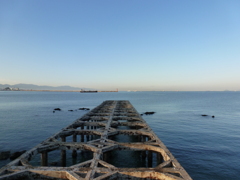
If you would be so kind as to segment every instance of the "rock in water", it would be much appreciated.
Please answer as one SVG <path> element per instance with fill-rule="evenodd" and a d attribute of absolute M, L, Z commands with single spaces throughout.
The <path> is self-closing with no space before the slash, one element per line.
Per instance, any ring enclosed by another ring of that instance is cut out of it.
<path fill-rule="evenodd" d="M 12 154 L 11 153 L 10 160 L 13 160 L 17 158 L 22 155 L 22 154 L 26 152 L 26 150 L 22 151 L 18 151 Z"/>
<path fill-rule="evenodd" d="M 91 110 L 88 108 L 79 108 L 79 110 Z"/>
<path fill-rule="evenodd" d="M 2 151 L 4 152 L 0 152 L 0 160 L 5 160 L 9 158 L 10 156 L 10 151 Z"/>
<path fill-rule="evenodd" d="M 143 114 L 147 115 L 151 115 L 155 113 L 156 112 L 146 112 Z"/>
<path fill-rule="evenodd" d="M 61 111 L 61 109 L 60 108 L 56 108 L 53 110 L 57 111 Z"/>

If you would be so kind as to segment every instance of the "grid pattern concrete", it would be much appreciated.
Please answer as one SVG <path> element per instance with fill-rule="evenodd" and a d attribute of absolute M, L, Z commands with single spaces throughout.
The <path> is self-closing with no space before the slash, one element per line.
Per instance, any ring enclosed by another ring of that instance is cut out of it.
<path fill-rule="evenodd" d="M 175 179 L 180 180 L 192 180 L 188 174 L 166 147 L 147 124 L 140 114 L 136 110 L 129 101 L 112 101 L 105 101 L 101 104 L 68 126 L 36 146 L 2 168 L 0 170 L 0 180 L 17 179 L 62 179 L 75 180 L 92 179 L 96 180 L 111 179 L 159 179 L 170 180 Z M 52 157 L 59 156 L 58 160 L 54 161 Z"/>

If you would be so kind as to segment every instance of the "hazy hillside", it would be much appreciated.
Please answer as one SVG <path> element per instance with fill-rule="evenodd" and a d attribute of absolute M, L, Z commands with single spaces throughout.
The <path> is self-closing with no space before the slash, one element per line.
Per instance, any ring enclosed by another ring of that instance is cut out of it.
<path fill-rule="evenodd" d="M 32 90 L 30 89 L 35 90 L 75 90 L 86 89 L 90 89 L 88 88 L 80 88 L 68 86 L 60 86 L 56 87 L 50 86 L 40 86 L 32 84 L 17 84 L 13 85 L 5 84 L 0 84 L 0 89 L 2 89 L 8 87 L 13 88 L 17 88 L 27 90 Z"/>

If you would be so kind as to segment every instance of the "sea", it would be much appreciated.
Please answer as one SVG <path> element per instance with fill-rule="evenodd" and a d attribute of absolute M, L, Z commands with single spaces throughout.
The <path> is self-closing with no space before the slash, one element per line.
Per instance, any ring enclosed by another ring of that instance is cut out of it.
<path fill-rule="evenodd" d="M 0 91 L 0 151 L 10 151 L 12 152 L 26 150 L 30 149 L 68 125 L 89 111 L 79 111 L 78 109 L 84 107 L 92 109 L 99 105 L 106 100 L 129 100 L 139 113 L 150 111 L 156 112 L 155 114 L 142 116 L 147 123 L 194 180 L 235 180 L 240 179 L 240 92 L 225 91 L 223 92 L 160 92 L 156 91 L 152 92 L 108 92 L 90 93 L 68 92 L 47 92 L 25 91 Z M 0 160 L 0 168 L 5 165 L 11 160 Z M 63 111 L 53 113 L 54 108 L 61 108 Z M 201 116 L 204 114 L 208 116 Z"/>

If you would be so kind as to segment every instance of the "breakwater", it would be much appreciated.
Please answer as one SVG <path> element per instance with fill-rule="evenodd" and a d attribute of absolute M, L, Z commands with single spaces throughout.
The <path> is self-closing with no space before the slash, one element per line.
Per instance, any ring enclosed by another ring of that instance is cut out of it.
<path fill-rule="evenodd" d="M 11 162 L 0 170 L 0 179 L 21 179 L 23 178 L 32 179 L 38 178 L 39 179 L 120 179 L 191 179 L 189 175 L 155 134 L 142 118 L 129 101 L 105 101 L 85 115 L 57 133 L 25 153 L 15 160 Z M 124 167 L 124 164 L 119 166 L 118 161 L 124 161 L 124 157 L 114 156 L 116 157 L 110 157 L 114 154 L 118 154 L 123 151 L 131 152 L 136 158 L 125 159 L 125 161 L 136 161 L 136 159 L 142 159 L 144 163 L 139 167 Z M 59 152 L 59 160 L 53 162 L 50 157 L 51 153 L 56 151 Z M 81 161 L 74 161 L 78 155 L 87 157 Z M 123 135 L 129 138 L 118 138 Z M 69 159 L 73 159 L 69 166 Z M 38 161 L 35 157 L 39 158 Z"/>

